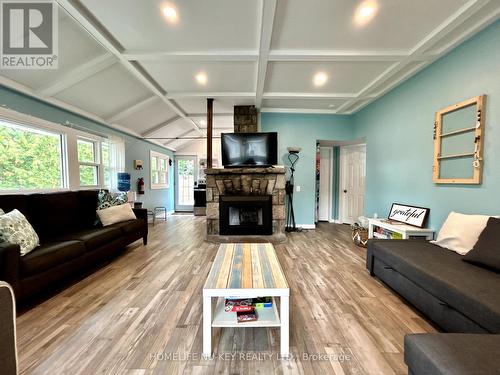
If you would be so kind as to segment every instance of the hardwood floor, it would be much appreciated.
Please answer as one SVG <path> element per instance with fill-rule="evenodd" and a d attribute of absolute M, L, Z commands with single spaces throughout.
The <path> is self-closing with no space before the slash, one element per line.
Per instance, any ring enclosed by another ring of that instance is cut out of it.
<path fill-rule="evenodd" d="M 204 242 L 205 222 L 203 217 L 171 216 L 168 221 L 150 228 L 149 244 L 145 247 L 140 240 L 129 247 L 125 253 L 110 264 L 18 317 L 18 346 L 21 374 L 178 374 L 244 373 L 351 374 L 407 374 L 403 359 L 403 337 L 408 332 L 433 332 L 434 328 L 377 280 L 369 276 L 365 269 L 365 250 L 351 244 L 349 227 L 332 224 L 320 224 L 316 230 L 290 234 L 287 243 L 275 247 L 291 289 L 290 308 L 290 340 L 292 360 L 279 359 L 279 330 L 262 328 L 225 329 L 214 331 L 215 360 L 201 359 L 202 339 L 202 308 L 201 291 L 217 249 L 217 245 Z"/>

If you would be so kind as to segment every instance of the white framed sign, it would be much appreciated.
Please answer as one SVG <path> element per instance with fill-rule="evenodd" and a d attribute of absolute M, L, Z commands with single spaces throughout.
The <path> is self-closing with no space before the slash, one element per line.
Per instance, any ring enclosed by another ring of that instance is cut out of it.
<path fill-rule="evenodd" d="M 396 221 L 418 227 L 422 228 L 423 227 L 431 209 L 426 208 L 393 203 L 391 207 L 390 213 L 388 219 Z"/>

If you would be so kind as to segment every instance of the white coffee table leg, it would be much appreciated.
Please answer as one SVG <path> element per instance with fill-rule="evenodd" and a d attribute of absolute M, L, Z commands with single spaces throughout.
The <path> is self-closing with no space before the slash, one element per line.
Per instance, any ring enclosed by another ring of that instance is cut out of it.
<path fill-rule="evenodd" d="M 212 297 L 203 297 L 203 357 L 210 358 L 212 354 L 212 326 L 211 328 L 212 320 Z"/>
<path fill-rule="evenodd" d="M 289 296 L 281 296 L 280 299 L 280 318 L 281 322 L 280 333 L 280 345 L 281 357 L 285 358 L 289 357 Z"/>

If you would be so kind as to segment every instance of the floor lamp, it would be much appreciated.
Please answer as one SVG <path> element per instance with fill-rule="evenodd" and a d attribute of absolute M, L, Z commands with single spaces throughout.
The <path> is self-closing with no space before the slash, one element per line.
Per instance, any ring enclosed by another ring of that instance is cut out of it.
<path fill-rule="evenodd" d="M 299 159 L 299 153 L 302 148 L 288 147 L 288 159 L 290 163 L 290 177 L 286 184 L 285 190 L 288 204 L 288 208 L 286 220 L 286 224 L 285 231 L 290 232 L 298 231 L 298 228 L 296 226 L 294 211 L 293 202 L 294 182 L 294 178 L 295 166 Z"/>

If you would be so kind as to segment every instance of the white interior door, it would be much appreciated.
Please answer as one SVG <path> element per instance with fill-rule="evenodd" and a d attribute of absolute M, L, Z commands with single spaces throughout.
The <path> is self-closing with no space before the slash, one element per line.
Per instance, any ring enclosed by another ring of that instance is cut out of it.
<path fill-rule="evenodd" d="M 197 176 L 197 156 L 176 156 L 175 161 L 175 211 L 193 211 L 194 201 L 194 183 Z"/>
<path fill-rule="evenodd" d="M 327 221 L 331 218 L 332 204 L 332 151 L 333 151 L 331 147 L 320 147 L 320 165 L 319 188 L 318 221 Z"/>
<path fill-rule="evenodd" d="M 363 215 L 364 211 L 365 187 L 366 163 L 366 145 L 354 145 L 352 146 L 342 146 L 340 149 L 340 170 L 339 201 L 339 217 L 342 222 L 351 224 L 357 221 L 358 217 Z"/>

